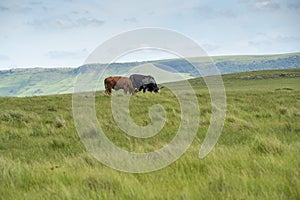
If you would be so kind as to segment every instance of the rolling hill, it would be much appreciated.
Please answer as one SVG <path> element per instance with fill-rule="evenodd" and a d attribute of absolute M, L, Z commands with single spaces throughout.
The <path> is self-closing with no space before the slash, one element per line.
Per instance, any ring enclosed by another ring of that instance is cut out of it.
<path fill-rule="evenodd" d="M 71 93 L 73 92 L 74 83 L 78 75 L 100 74 L 106 65 L 102 64 L 92 64 L 88 65 L 84 65 L 77 68 L 43 68 L 13 69 L 0 71 L 0 96 L 14 96 L 19 97 L 26 96 L 47 95 Z M 179 59 L 171 59 L 169 60 L 159 60 L 143 62 L 119 63 L 112 63 L 104 72 L 102 77 L 95 76 L 91 76 L 90 81 L 91 82 L 99 81 L 99 89 L 103 89 L 102 80 L 105 76 L 114 75 L 129 75 L 129 72 L 136 72 L 152 74 L 153 70 L 148 70 L 154 68 L 157 73 L 154 75 L 158 82 L 169 82 L 178 80 L 178 77 L 189 78 L 200 77 L 201 75 L 192 65 L 185 60 Z M 237 72 L 255 71 L 259 70 L 293 68 L 300 68 L 300 53 L 289 53 L 291 54 L 269 55 L 251 55 L 229 56 L 219 56 L 211 57 L 221 74 L 227 74 Z M 191 58 L 193 64 L 200 65 L 210 64 L 200 58 Z M 159 79 L 159 74 L 163 74 L 161 72 L 168 74 L 160 77 Z M 135 70 L 139 67 L 144 70 Z"/>

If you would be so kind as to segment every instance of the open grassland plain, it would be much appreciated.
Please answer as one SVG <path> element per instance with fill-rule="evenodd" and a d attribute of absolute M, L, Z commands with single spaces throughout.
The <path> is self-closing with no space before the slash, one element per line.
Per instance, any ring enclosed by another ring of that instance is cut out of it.
<path fill-rule="evenodd" d="M 202 79 L 191 79 L 190 83 L 195 89 L 200 109 L 200 121 L 197 135 L 189 149 L 178 160 L 167 167 L 154 172 L 142 174 L 132 174 L 120 172 L 105 166 L 99 162 L 88 153 L 82 143 L 75 129 L 72 114 L 72 95 L 41 96 L 24 98 L 0 98 L 0 199 L 300 199 L 300 69 L 291 69 L 287 70 L 263 71 L 223 75 L 227 98 L 227 113 L 224 128 L 216 146 L 210 154 L 201 161 L 198 157 L 200 148 L 210 122 L 211 110 L 209 94 Z M 165 108 L 167 119 L 165 126 L 157 136 L 146 139 L 137 139 L 126 134 L 116 126 L 111 113 L 111 96 L 105 96 L 102 91 L 96 93 L 95 104 L 99 125 L 113 142 L 124 149 L 137 152 L 148 152 L 160 148 L 168 143 L 175 135 L 180 123 L 180 109 L 179 104 L 173 93 L 165 88 L 159 94 L 145 93 L 139 93 L 131 97 L 130 104 L 130 113 L 134 121 L 140 125 L 146 125 L 151 122 L 147 112 L 151 105 L 159 103 Z"/>

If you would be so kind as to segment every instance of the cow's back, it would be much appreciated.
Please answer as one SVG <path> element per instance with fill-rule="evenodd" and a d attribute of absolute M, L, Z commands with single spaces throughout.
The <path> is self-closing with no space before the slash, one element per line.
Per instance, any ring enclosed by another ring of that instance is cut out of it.
<path fill-rule="evenodd" d="M 125 94 L 126 93 L 128 92 L 132 94 L 134 92 L 134 88 L 132 84 L 132 82 L 129 78 L 125 77 L 121 77 L 123 78 L 120 78 L 115 86 L 114 90 L 115 88 L 115 90 L 124 89 Z"/>
<path fill-rule="evenodd" d="M 132 94 L 134 93 L 134 89 L 132 83 L 130 79 L 126 77 L 116 76 L 113 76 L 109 77 L 104 80 L 105 88 L 106 90 L 104 91 L 108 94 L 111 94 L 113 88 L 115 90 L 123 89 L 124 91 L 124 93 L 126 93 L 128 92 Z"/>
<path fill-rule="evenodd" d="M 132 82 L 133 86 L 133 87 L 138 89 L 145 84 L 154 83 L 156 83 L 154 77 L 153 77 L 149 75 L 145 76 L 145 75 L 138 74 L 134 74 L 129 77 Z"/>
<path fill-rule="evenodd" d="M 134 74 L 129 77 L 131 81 L 134 88 L 140 88 L 142 85 L 142 81 L 144 77 L 144 75 L 136 74 Z"/>

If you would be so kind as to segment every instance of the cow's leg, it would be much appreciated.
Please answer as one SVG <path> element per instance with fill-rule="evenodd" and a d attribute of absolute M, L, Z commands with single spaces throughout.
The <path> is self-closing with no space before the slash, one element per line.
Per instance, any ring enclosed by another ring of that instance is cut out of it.
<path fill-rule="evenodd" d="M 111 88 L 107 88 L 106 92 L 105 90 L 106 94 L 110 95 L 112 93 L 112 89 Z"/>
<path fill-rule="evenodd" d="M 143 86 L 140 86 L 138 90 L 139 91 L 141 91 L 143 88 Z"/>
<path fill-rule="evenodd" d="M 125 86 L 124 88 L 123 91 L 124 89 L 124 94 L 127 94 L 128 90 L 127 86 L 126 88 Z"/>
<path fill-rule="evenodd" d="M 130 90 L 130 94 L 133 95 L 136 93 L 136 89 L 131 87 Z"/>
<path fill-rule="evenodd" d="M 143 93 L 145 93 L 147 88 L 148 87 L 143 86 Z"/>

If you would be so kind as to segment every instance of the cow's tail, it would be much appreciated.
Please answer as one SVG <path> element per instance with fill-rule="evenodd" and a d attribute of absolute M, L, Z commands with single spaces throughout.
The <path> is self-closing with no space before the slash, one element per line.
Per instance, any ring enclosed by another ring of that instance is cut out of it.
<path fill-rule="evenodd" d="M 105 93 L 108 94 L 108 88 L 107 79 L 105 79 L 104 82 L 105 89 Z"/>

